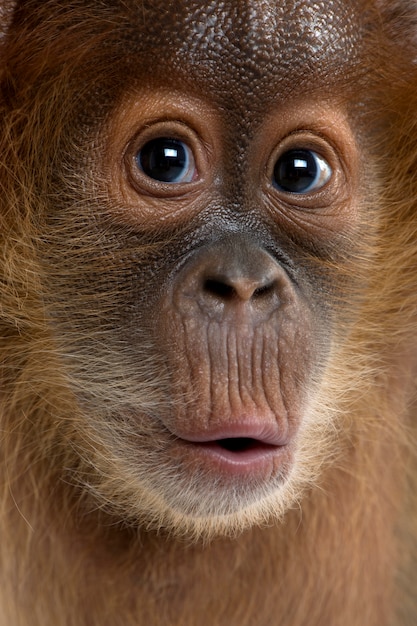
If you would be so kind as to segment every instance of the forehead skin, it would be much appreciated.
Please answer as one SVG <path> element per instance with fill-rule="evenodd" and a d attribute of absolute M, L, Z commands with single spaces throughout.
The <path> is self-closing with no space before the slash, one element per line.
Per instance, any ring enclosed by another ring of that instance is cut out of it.
<path fill-rule="evenodd" d="M 360 53 L 360 17 L 349 0 L 212 0 L 208 2 L 193 0 L 178 0 L 171 2 L 157 2 L 133 3 L 129 6 L 134 16 L 131 33 L 134 62 L 142 77 L 144 67 L 150 80 L 175 86 L 179 82 L 201 89 L 227 108 L 231 105 L 238 108 L 265 111 L 269 103 L 285 100 L 295 90 L 301 93 L 320 86 L 329 87 L 356 72 Z"/>

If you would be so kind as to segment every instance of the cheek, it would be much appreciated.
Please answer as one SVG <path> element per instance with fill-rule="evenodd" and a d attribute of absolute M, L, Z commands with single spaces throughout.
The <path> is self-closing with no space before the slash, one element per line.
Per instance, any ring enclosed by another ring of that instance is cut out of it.
<path fill-rule="evenodd" d="M 175 519 L 195 533 L 198 518 L 213 521 L 224 515 L 224 526 L 216 531 L 232 532 L 236 515 L 243 525 L 262 520 L 267 506 L 270 513 L 285 510 L 302 487 L 297 470 L 299 439 L 304 430 L 312 386 L 316 383 L 318 366 L 324 360 L 322 336 L 317 340 L 315 313 L 307 303 L 310 295 L 288 275 L 288 271 L 248 236 L 231 236 L 188 254 L 186 262 L 168 274 L 151 250 L 131 239 L 128 252 L 113 248 L 111 256 L 97 246 L 91 249 L 91 259 L 84 253 L 82 265 L 76 258 L 77 249 L 60 259 L 58 246 L 50 277 L 50 310 L 54 309 L 53 328 L 59 341 L 68 376 L 95 444 L 91 462 L 95 496 L 116 508 L 128 520 L 157 519 L 169 524 L 175 507 Z M 56 299 L 57 285 L 68 271 L 65 294 L 61 293 L 62 309 Z M 112 474 L 112 485 L 102 478 Z"/>

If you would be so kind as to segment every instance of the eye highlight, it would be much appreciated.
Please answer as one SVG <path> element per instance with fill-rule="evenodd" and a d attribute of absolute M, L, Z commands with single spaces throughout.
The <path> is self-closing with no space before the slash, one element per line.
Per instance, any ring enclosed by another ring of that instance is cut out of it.
<path fill-rule="evenodd" d="M 314 151 L 307 149 L 292 149 L 282 154 L 278 159 L 274 167 L 273 174 L 273 183 L 276 188 L 283 191 L 298 194 L 306 194 L 320 189 L 328 182 L 332 175 L 332 170 L 329 164 L 320 156 Z"/>
<path fill-rule="evenodd" d="M 151 179 L 165 183 L 177 184 L 191 182 L 196 178 L 197 173 L 194 156 L 191 150 L 187 144 L 181 140 L 168 137 L 160 137 L 148 141 L 137 153 L 135 157 L 136 163 L 140 170 Z"/>

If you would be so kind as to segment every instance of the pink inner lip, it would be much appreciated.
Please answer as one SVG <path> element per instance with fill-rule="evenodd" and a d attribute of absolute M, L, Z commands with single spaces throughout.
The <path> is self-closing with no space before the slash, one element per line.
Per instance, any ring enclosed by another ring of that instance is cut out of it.
<path fill-rule="evenodd" d="M 271 445 L 257 439 L 245 438 L 227 438 L 206 442 L 193 442 L 193 445 L 213 457 L 235 466 L 249 467 L 260 462 L 279 450 L 282 446 Z"/>

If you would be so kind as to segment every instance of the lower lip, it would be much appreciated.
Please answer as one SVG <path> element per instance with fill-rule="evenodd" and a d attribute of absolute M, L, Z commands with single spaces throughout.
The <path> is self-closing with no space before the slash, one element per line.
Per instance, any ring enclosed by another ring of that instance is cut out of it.
<path fill-rule="evenodd" d="M 289 459 L 289 451 L 288 446 L 278 446 L 255 442 L 245 449 L 236 451 L 225 448 L 215 441 L 199 443 L 197 442 L 190 442 L 182 440 L 196 460 L 203 461 L 211 470 L 224 475 L 235 476 L 241 476 L 250 475 L 251 477 L 260 476 L 271 476 L 283 470 L 284 466 L 287 466 Z"/>

